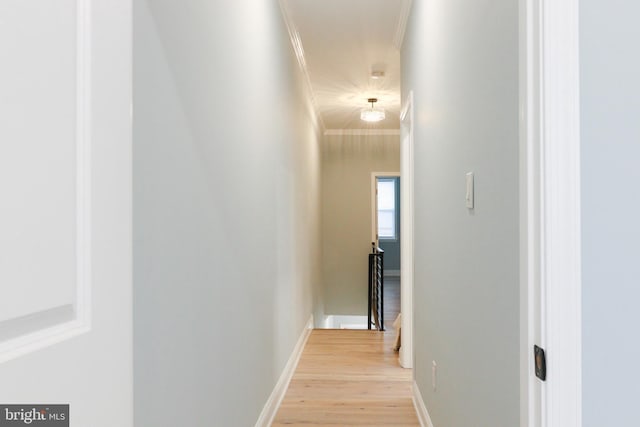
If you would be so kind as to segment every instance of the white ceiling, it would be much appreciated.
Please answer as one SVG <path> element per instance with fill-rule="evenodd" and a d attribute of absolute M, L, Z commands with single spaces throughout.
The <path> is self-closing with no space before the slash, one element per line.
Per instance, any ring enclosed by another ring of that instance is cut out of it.
<path fill-rule="evenodd" d="M 396 46 L 401 39 L 406 18 L 406 0 L 284 0 L 283 5 L 295 46 L 298 33 L 304 54 L 303 67 L 308 75 L 318 112 L 326 130 L 337 129 L 398 129 L 400 106 L 400 53 Z M 379 98 L 377 105 L 387 111 L 386 119 L 377 123 L 367 123 L 360 120 L 360 110 L 368 106 L 367 101 L 371 97 Z M 370 77 L 372 68 L 385 70 L 385 78 L 376 80 Z M 303 52 L 297 48 L 299 59 Z"/>

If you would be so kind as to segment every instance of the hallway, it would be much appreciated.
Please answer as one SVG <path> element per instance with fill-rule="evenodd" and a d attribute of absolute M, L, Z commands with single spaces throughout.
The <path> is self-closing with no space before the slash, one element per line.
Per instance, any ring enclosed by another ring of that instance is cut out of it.
<path fill-rule="evenodd" d="M 357 330 L 313 330 L 310 336 L 290 385 L 272 426 L 299 425 L 343 426 L 348 425 L 375 426 L 418 426 L 419 422 L 413 405 L 411 386 L 412 371 L 399 366 L 396 353 L 392 350 L 394 335 L 392 331 L 384 333 Z"/>
<path fill-rule="evenodd" d="M 640 322 L 640 197 L 640 88 L 639 1 L 562 0 L 217 0 L 6 0 L 0 2 L 0 288 L 0 425 L 107 427 L 421 426 L 445 427 L 640 427 L 637 326 Z M 401 348 L 398 354 L 395 326 L 401 325 Z"/>

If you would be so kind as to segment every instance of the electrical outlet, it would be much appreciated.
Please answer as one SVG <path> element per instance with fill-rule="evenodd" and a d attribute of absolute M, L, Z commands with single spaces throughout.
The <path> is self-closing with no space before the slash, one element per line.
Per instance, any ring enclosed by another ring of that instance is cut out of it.
<path fill-rule="evenodd" d="M 432 361 L 432 385 L 433 391 L 436 391 L 437 385 L 437 365 L 436 361 Z"/>

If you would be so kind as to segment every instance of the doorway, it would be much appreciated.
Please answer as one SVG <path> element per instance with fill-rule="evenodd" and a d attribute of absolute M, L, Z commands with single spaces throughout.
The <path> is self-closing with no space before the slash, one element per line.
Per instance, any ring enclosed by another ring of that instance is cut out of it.
<path fill-rule="evenodd" d="M 382 251 L 384 263 L 383 268 L 383 307 L 384 329 L 392 331 L 396 320 L 401 312 L 401 285 L 400 281 L 401 261 L 401 223 L 400 172 L 373 172 L 372 177 L 372 245 Z"/>

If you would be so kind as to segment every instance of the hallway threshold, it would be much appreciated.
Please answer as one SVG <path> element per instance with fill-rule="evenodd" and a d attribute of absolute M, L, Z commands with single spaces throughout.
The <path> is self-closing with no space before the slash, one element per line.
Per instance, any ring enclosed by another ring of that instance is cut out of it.
<path fill-rule="evenodd" d="M 339 330 L 317 329 L 312 331 L 292 380 L 272 426 L 310 425 L 323 426 L 420 426 L 412 400 L 412 370 L 401 368 L 398 362 L 397 353 L 393 351 L 395 333 L 363 330 Z"/>

